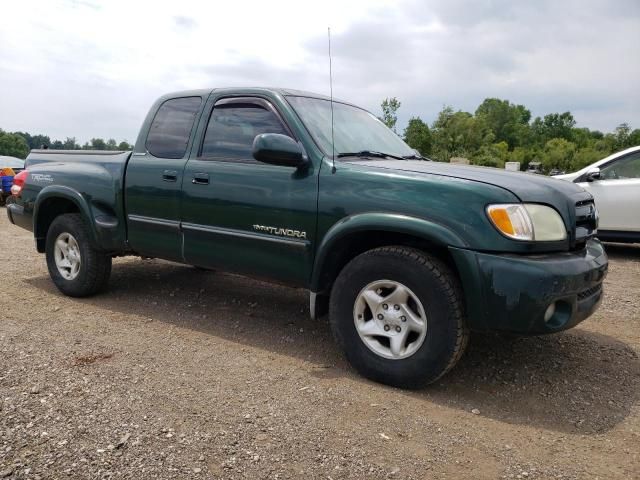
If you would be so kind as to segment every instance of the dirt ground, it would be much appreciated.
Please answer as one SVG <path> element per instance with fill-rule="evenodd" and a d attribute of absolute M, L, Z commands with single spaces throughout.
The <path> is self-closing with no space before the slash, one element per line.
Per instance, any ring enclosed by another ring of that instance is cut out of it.
<path fill-rule="evenodd" d="M 420 391 L 404 391 L 365 381 L 349 367 L 332 342 L 328 324 L 308 319 L 306 292 L 160 261 L 129 258 L 115 260 L 109 292 L 82 301 L 59 295 L 47 276 L 44 257 L 36 253 L 30 233 L 10 225 L 2 208 L 0 213 L 0 478 L 89 478 L 93 479 L 200 478 L 435 478 L 640 479 L 640 246 L 607 246 L 611 261 L 604 302 L 598 313 L 574 330 L 552 336 L 512 339 L 483 335 L 474 336 L 467 354 L 453 371 L 435 385 Z"/>

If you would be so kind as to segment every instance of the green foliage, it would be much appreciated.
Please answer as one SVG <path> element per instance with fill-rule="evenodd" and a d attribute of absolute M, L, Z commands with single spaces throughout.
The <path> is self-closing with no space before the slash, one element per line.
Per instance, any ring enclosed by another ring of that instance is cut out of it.
<path fill-rule="evenodd" d="M 603 158 L 603 153 L 592 147 L 584 147 L 577 150 L 573 156 L 572 166 L 571 171 L 576 171 L 581 169 Z"/>
<path fill-rule="evenodd" d="M 430 130 L 427 124 L 418 117 L 412 117 L 409 121 L 407 126 L 404 131 L 404 141 L 411 147 L 419 151 L 421 155 L 426 156 L 431 155 L 432 145 L 432 138 Z"/>
<path fill-rule="evenodd" d="M 576 151 L 576 146 L 574 143 L 562 138 L 554 138 L 546 142 L 543 152 L 542 160 L 542 164 L 545 171 L 548 171 L 554 168 L 569 172 L 572 171 L 572 164 L 574 155 Z"/>
<path fill-rule="evenodd" d="M 616 127 L 614 134 L 615 138 L 615 148 L 620 150 L 625 148 L 628 143 L 630 135 L 631 129 L 627 123 L 623 123 Z"/>
<path fill-rule="evenodd" d="M 478 165 L 502 168 L 507 160 L 509 155 L 507 142 L 503 141 L 489 145 L 482 145 L 478 151 L 472 156 L 473 163 Z"/>
<path fill-rule="evenodd" d="M 99 138 L 92 138 L 90 142 L 90 149 L 95 150 L 107 150 L 107 144 L 103 139 Z"/>
<path fill-rule="evenodd" d="M 76 142 L 76 138 L 74 137 L 67 137 L 64 142 L 63 145 L 63 149 L 68 150 L 74 150 L 81 149 L 80 145 Z"/>
<path fill-rule="evenodd" d="M 127 142 L 123 141 L 118 144 L 115 139 L 111 139 L 105 140 L 101 138 L 92 138 L 90 142 L 86 142 L 81 148 L 85 150 L 112 150 L 110 151 L 119 150 L 130 150 L 134 147 Z"/>
<path fill-rule="evenodd" d="M 538 117 L 532 122 L 531 127 L 534 138 L 537 139 L 539 144 L 545 145 L 550 140 L 556 138 L 562 138 L 569 141 L 573 140 L 573 130 L 576 122 L 570 112 L 554 113 L 546 115 L 542 119 Z"/>
<path fill-rule="evenodd" d="M 397 100 L 396 96 L 391 98 L 387 98 L 381 103 L 381 107 L 383 115 L 380 119 L 384 124 L 395 132 L 395 128 L 397 121 L 397 112 L 401 106 L 401 102 Z"/>
<path fill-rule="evenodd" d="M 48 148 L 51 146 L 51 141 L 49 136 L 41 135 L 31 135 L 25 132 L 14 132 L 14 133 L 23 137 L 28 146 L 29 150 L 33 149 Z"/>
<path fill-rule="evenodd" d="M 479 105 L 474 114 L 462 111 L 456 111 L 450 106 L 444 106 L 430 128 L 418 117 L 411 118 L 404 132 L 404 139 L 410 146 L 437 161 L 448 161 L 453 157 L 469 158 L 474 164 L 503 168 L 505 161 L 520 161 L 521 169 L 525 169 L 533 161 L 541 162 L 544 170 L 558 169 L 566 171 L 575 171 L 612 153 L 633 146 L 640 145 L 640 129 L 632 130 L 628 124 L 622 123 L 611 133 L 575 127 L 576 121 L 570 112 L 552 113 L 531 120 L 531 113 L 525 106 L 513 104 L 507 100 L 495 98 L 487 98 Z M 397 111 L 401 104 L 395 97 L 382 101 L 383 121 L 393 129 L 397 120 Z"/>
<path fill-rule="evenodd" d="M 570 112 L 548 114 L 531 120 L 531 112 L 525 107 L 499 98 L 487 98 L 477 108 L 474 114 L 445 106 L 439 113 L 431 128 L 417 116 L 411 118 L 403 133 L 404 141 L 424 155 L 439 161 L 448 161 L 453 157 L 464 157 L 479 165 L 502 167 L 506 161 L 518 161 L 524 170 L 531 161 L 540 161 L 546 171 L 556 168 L 566 171 L 576 171 L 612 153 L 633 146 L 640 145 L 640 129 L 633 129 L 626 123 L 622 123 L 611 133 L 575 127 L 575 120 Z M 53 140 L 47 135 L 32 135 L 26 132 L 5 132 L 0 129 L 0 154 L 25 158 L 30 150 L 36 148 L 104 150 L 132 150 L 133 146 L 126 141 L 117 142 L 113 139 L 93 138 L 82 146 L 78 144 L 75 137 L 67 137 L 64 141 Z M 390 97 L 381 102 L 382 114 L 381 121 L 395 131 L 397 116 L 401 103 L 396 97 Z"/>
<path fill-rule="evenodd" d="M 35 149 L 46 148 L 60 150 L 76 150 L 80 149 L 99 150 L 132 150 L 133 146 L 124 140 L 119 143 L 114 139 L 105 140 L 101 138 L 92 138 L 90 142 L 86 142 L 82 147 L 78 144 L 75 137 L 67 137 L 64 141 L 58 140 L 53 140 L 48 136 L 39 134 L 37 135 L 32 135 L 26 132 L 5 132 L 0 128 L 0 155 L 14 156 L 20 158 L 25 158 L 31 149 Z"/>
<path fill-rule="evenodd" d="M 495 137 L 488 131 L 483 122 L 467 112 L 455 111 L 447 105 L 439 114 L 432 127 L 433 142 L 432 154 L 437 160 L 448 161 L 453 157 L 471 157 L 483 144 L 492 143 Z"/>
<path fill-rule="evenodd" d="M 508 100 L 502 100 L 495 98 L 486 98 L 476 110 L 475 114 L 476 118 L 484 122 L 485 126 L 493 133 L 496 142 L 507 142 L 508 145 L 517 146 L 525 144 L 528 136 L 528 124 L 531 117 L 531 112 L 522 105 L 511 104 Z"/>
<path fill-rule="evenodd" d="M 0 155 L 11 156 L 23 159 L 26 158 L 29 151 L 29 147 L 27 142 L 23 136 L 17 133 L 13 133 L 5 132 L 0 129 Z"/>

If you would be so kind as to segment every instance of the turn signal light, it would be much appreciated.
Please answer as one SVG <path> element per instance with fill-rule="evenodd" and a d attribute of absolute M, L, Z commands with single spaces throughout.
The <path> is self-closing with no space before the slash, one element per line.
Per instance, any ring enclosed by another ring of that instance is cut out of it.
<path fill-rule="evenodd" d="M 505 235 L 511 238 L 519 240 L 534 240 L 533 227 L 529 216 L 526 210 L 522 204 L 499 204 L 497 205 L 490 205 L 487 209 L 487 213 L 496 228 Z"/>

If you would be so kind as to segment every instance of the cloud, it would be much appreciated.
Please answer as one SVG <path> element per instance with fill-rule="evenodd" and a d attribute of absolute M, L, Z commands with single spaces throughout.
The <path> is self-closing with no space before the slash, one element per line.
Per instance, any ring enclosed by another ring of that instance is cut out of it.
<path fill-rule="evenodd" d="M 184 16 L 179 15 L 172 17 L 176 25 L 181 28 L 187 30 L 193 29 L 197 27 L 198 23 L 195 19 Z"/>
<path fill-rule="evenodd" d="M 378 113 L 381 100 L 394 95 L 402 101 L 399 122 L 401 129 L 410 116 L 418 115 L 431 123 L 444 104 L 472 112 L 485 97 L 505 98 L 530 108 L 534 116 L 571 110 L 580 125 L 610 131 L 623 120 L 640 129 L 640 61 L 640 3 L 635 0 L 514 2 L 505 0 L 470 2 L 459 0 L 356 0 L 349 2 L 331 0 L 315 3 L 286 0 L 267 2 L 240 0 L 232 2 L 129 2 L 125 0 L 52 2 L 42 0 L 30 5 L 14 2 L 3 8 L 3 27 L 0 31 L 0 128 L 50 134 L 55 139 L 73 135 L 84 141 L 97 136 L 133 141 L 147 109 L 157 97 L 169 91 L 190 88 L 229 86 L 281 86 L 328 93 L 327 25 L 331 25 L 335 95 Z"/>

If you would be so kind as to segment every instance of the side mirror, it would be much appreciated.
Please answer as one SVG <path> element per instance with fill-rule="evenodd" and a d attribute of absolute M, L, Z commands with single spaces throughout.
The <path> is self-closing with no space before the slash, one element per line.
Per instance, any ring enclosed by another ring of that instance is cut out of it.
<path fill-rule="evenodd" d="M 308 161 L 301 146 L 294 140 L 288 136 L 280 134 L 267 133 L 258 135 L 255 137 L 252 150 L 253 156 L 258 161 L 270 164 L 298 168 L 308 163 Z"/>
<path fill-rule="evenodd" d="M 599 168 L 595 167 L 595 168 L 589 170 L 586 174 L 586 181 L 588 182 L 592 182 L 596 180 L 600 180 L 601 172 Z"/>

